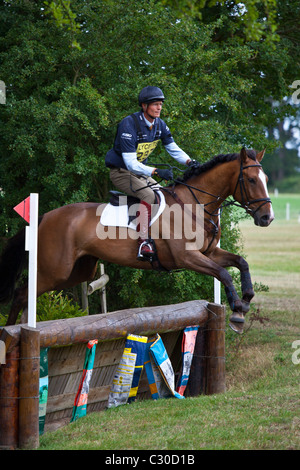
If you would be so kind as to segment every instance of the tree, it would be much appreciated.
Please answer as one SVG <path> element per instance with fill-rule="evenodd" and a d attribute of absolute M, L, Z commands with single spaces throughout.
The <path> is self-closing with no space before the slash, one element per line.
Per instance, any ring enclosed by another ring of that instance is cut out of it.
<path fill-rule="evenodd" d="M 268 134 L 271 139 L 275 138 L 280 144 L 279 148 L 275 150 L 271 158 L 267 160 L 267 164 L 265 166 L 265 170 L 269 176 L 269 185 L 274 188 L 277 188 L 284 192 L 299 192 L 300 188 L 300 178 L 299 174 L 300 170 L 300 156 L 298 151 L 299 145 L 299 116 L 295 119 L 289 118 L 279 122 L 275 128 L 268 129 Z"/>
<path fill-rule="evenodd" d="M 238 37 L 244 37 L 248 40 L 259 40 L 264 37 L 271 41 L 276 40 L 276 35 L 277 23 L 276 19 L 277 9 L 277 4 L 276 0 L 245 0 L 243 3 L 238 0 L 227 0 L 223 1 L 213 0 L 175 0 L 162 0 L 162 3 L 171 7 L 180 15 L 186 17 L 192 16 L 205 22 L 215 20 L 216 16 L 225 16 L 234 29 L 236 33 L 238 31 Z M 230 27 L 230 32 L 232 32 L 232 27 Z"/>

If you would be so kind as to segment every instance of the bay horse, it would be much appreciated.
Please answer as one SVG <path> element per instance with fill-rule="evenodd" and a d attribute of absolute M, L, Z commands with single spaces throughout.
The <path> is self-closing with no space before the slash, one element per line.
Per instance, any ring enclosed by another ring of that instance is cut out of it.
<path fill-rule="evenodd" d="M 176 238 L 172 226 L 169 239 L 161 237 L 155 240 L 156 249 L 161 268 L 168 271 L 183 269 L 191 270 L 216 278 L 223 284 L 231 310 L 230 326 L 236 331 L 242 330 L 245 314 L 249 309 L 249 304 L 254 295 L 248 264 L 244 258 L 226 251 L 217 246 L 221 233 L 219 222 L 219 211 L 222 204 L 226 204 L 228 196 L 233 196 L 233 203 L 243 207 L 253 218 L 256 225 L 266 227 L 273 221 L 274 215 L 267 189 L 267 177 L 263 171 L 261 163 L 264 153 L 243 148 L 239 153 L 216 156 L 211 160 L 197 167 L 187 169 L 181 178 L 176 179 L 173 185 L 160 188 L 164 194 L 167 207 L 179 206 L 183 212 L 186 205 L 191 208 L 193 220 L 198 205 L 202 204 L 204 208 L 203 243 L 200 248 L 186 250 L 186 237 Z M 132 229 L 117 229 L 115 238 L 100 239 L 97 235 L 97 227 L 100 215 L 107 204 L 86 202 L 66 205 L 44 214 L 40 219 L 38 231 L 38 258 L 37 291 L 38 296 L 45 292 L 69 288 L 85 281 L 91 281 L 94 277 L 99 259 L 120 265 L 143 269 L 154 269 L 150 262 L 136 260 L 138 245 L 136 237 L 129 236 Z M 0 263 L 0 302 L 8 302 L 13 300 L 6 325 L 15 324 L 19 312 L 27 306 L 27 285 L 14 288 L 25 264 L 24 228 L 19 233 L 9 240 L 3 252 Z M 242 296 L 238 296 L 231 277 L 226 268 L 233 266 L 240 270 Z M 175 224 L 170 219 L 170 226 Z"/>

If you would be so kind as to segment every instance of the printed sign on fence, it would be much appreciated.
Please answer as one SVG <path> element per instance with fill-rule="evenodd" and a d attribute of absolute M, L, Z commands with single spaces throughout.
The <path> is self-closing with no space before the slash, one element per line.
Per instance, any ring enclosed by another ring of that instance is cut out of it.
<path fill-rule="evenodd" d="M 150 347 L 150 351 L 157 366 L 164 380 L 172 395 L 178 398 L 183 399 L 184 397 L 179 394 L 179 393 L 175 391 L 175 376 L 173 368 L 162 340 L 159 334 L 157 334 L 156 339 Z"/>
<path fill-rule="evenodd" d="M 48 376 L 48 348 L 41 348 L 40 353 L 40 368 L 39 391 L 39 433 L 40 435 L 44 433 L 44 429 L 46 414 L 48 395 L 48 387 L 49 383 Z"/>
<path fill-rule="evenodd" d="M 143 369 L 146 347 L 147 341 L 147 337 L 129 334 L 127 337 L 123 354 L 119 365 L 114 377 L 111 391 L 110 392 L 108 402 L 108 408 L 118 406 L 123 404 L 130 403 L 135 400 L 141 375 Z"/>
<path fill-rule="evenodd" d="M 81 417 L 86 415 L 89 389 L 90 382 L 93 370 L 95 357 L 96 347 L 98 340 L 90 340 L 87 345 L 84 366 L 82 377 L 79 386 L 77 394 L 75 398 L 72 415 L 71 422 L 76 420 Z"/>
<path fill-rule="evenodd" d="M 194 351 L 198 330 L 199 326 L 189 326 L 191 327 L 186 327 L 183 333 L 182 346 L 182 369 L 181 373 L 176 390 L 176 391 L 182 395 L 184 395 L 188 382 Z"/>
<path fill-rule="evenodd" d="M 145 368 L 146 372 L 152 399 L 167 398 L 173 396 L 170 390 L 167 386 L 159 369 L 154 359 L 150 353 L 150 348 L 157 339 L 157 336 L 154 336 L 148 339 L 147 347 L 145 357 Z"/>

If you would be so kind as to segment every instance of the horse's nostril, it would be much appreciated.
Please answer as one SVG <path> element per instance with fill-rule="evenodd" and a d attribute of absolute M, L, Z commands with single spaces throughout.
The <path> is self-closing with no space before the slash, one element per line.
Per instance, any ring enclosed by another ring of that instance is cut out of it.
<path fill-rule="evenodd" d="M 266 214 L 262 216 L 261 216 L 259 220 L 258 225 L 263 226 L 267 226 L 272 222 L 273 218 L 270 214 Z"/>

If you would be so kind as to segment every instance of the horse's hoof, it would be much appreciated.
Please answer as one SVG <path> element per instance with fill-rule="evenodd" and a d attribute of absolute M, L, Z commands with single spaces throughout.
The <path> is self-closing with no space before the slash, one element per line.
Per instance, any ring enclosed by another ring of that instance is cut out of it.
<path fill-rule="evenodd" d="M 245 301 L 242 301 L 242 310 L 244 314 L 248 313 L 250 309 L 250 303 Z"/>
<path fill-rule="evenodd" d="M 229 323 L 229 327 L 236 333 L 239 334 L 243 334 L 244 326 L 244 324 L 242 323 L 235 323 L 230 321 Z"/>
<path fill-rule="evenodd" d="M 229 319 L 231 322 L 238 323 L 244 323 L 245 321 L 244 315 L 241 313 L 237 312 L 233 312 Z"/>

